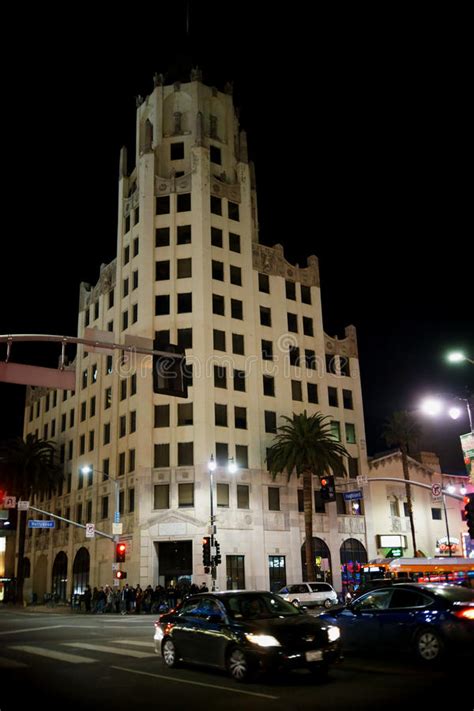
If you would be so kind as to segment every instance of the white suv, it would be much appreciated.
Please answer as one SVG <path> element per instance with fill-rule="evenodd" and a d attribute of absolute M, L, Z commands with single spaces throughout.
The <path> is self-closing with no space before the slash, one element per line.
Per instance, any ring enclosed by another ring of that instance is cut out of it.
<path fill-rule="evenodd" d="M 281 596 L 286 600 L 292 603 L 296 606 L 323 606 L 328 608 L 337 603 L 338 599 L 337 593 L 330 584 L 323 582 L 306 582 L 286 586 L 279 590 L 277 594 Z"/>

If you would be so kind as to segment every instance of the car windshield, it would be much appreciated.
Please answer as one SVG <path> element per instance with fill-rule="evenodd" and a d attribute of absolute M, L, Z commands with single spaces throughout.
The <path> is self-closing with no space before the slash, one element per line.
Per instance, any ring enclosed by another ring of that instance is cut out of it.
<path fill-rule="evenodd" d="M 301 614 L 295 606 L 279 597 L 271 594 L 248 594 L 244 595 L 237 595 L 226 597 L 225 604 L 232 618 L 245 620 L 252 619 L 262 619 L 281 616 L 287 617 Z"/>

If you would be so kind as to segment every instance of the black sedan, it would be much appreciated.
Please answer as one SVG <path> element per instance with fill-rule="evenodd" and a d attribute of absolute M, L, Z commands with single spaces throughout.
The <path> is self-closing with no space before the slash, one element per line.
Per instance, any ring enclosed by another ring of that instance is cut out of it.
<path fill-rule="evenodd" d="M 474 647 L 474 592 L 454 585 L 403 583 L 371 590 L 360 596 L 344 608 L 326 613 L 320 617 L 340 627 L 343 647 L 347 650 L 379 651 L 383 648 L 405 652 L 414 651 L 421 661 L 433 663 L 439 661 L 447 650 L 462 654 L 471 654 Z"/>
<path fill-rule="evenodd" d="M 181 660 L 226 669 L 236 681 L 246 681 L 258 671 L 299 668 L 304 667 L 318 674 L 324 675 L 331 664 L 340 658 L 340 633 L 337 625 L 309 616 L 281 598 L 268 592 L 227 591 L 216 593 L 204 593 L 187 598 L 177 609 L 161 616 L 155 624 L 155 649 L 168 667 L 175 667 Z"/>

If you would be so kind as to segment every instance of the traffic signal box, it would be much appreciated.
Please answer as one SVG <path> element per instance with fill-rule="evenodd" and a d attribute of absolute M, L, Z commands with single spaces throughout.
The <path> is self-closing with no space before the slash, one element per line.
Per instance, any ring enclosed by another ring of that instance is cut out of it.
<path fill-rule="evenodd" d="M 116 544 L 115 558 L 115 562 L 120 563 L 121 563 L 125 562 L 126 558 L 126 545 L 123 543 Z"/>
<path fill-rule="evenodd" d="M 321 491 L 321 496 L 324 502 L 328 502 L 335 501 L 336 499 L 335 483 L 334 476 L 320 477 Z"/>
<path fill-rule="evenodd" d="M 474 540 L 474 494 L 472 493 L 464 496 L 464 504 L 463 519 L 466 521 L 470 538 Z"/>
<path fill-rule="evenodd" d="M 207 537 L 203 537 L 202 544 L 202 558 L 204 567 L 211 567 L 211 541 L 210 537 L 206 536 Z"/>
<path fill-rule="evenodd" d="M 115 578 L 121 580 L 126 579 L 127 577 L 127 573 L 128 572 L 119 570 L 115 572 Z"/>

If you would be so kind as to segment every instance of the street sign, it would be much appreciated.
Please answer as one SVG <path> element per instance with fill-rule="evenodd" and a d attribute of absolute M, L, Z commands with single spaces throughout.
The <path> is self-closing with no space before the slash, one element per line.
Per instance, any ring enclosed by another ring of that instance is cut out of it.
<path fill-rule="evenodd" d="M 439 483 L 433 483 L 431 489 L 432 487 L 432 497 L 433 501 L 437 501 L 441 500 L 442 496 L 442 485 Z"/>
<path fill-rule="evenodd" d="M 368 484 L 368 476 L 366 475 L 358 475 L 356 479 L 357 483 L 359 486 L 363 486 Z"/>
<path fill-rule="evenodd" d="M 345 492 L 343 493 L 343 497 L 345 501 L 358 500 L 363 498 L 363 494 L 361 490 L 355 490 L 353 491 Z"/>
<path fill-rule="evenodd" d="M 29 501 L 25 500 L 19 500 L 18 503 L 17 507 L 19 511 L 27 511 L 29 508 Z"/>
<path fill-rule="evenodd" d="M 30 519 L 28 522 L 28 527 L 31 528 L 54 528 L 55 526 L 55 521 L 53 520 L 38 520 Z"/>
<path fill-rule="evenodd" d="M 112 534 L 115 535 L 121 535 L 123 532 L 123 524 L 121 523 L 113 523 L 112 526 Z"/>
<path fill-rule="evenodd" d="M 14 496 L 5 496 L 3 504 L 3 508 L 6 509 L 12 509 L 16 508 L 16 497 Z"/>
<path fill-rule="evenodd" d="M 86 538 L 94 538 L 95 536 L 95 524 L 91 523 L 86 523 Z"/>

